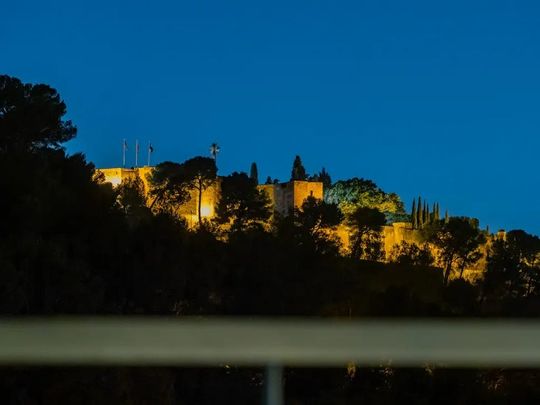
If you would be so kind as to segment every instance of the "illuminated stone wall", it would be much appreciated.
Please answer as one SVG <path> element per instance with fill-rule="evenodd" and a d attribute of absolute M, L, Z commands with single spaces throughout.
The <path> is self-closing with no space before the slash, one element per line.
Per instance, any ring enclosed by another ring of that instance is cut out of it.
<path fill-rule="evenodd" d="M 385 256 L 385 261 L 390 261 L 394 247 L 404 242 L 417 244 L 419 247 L 424 245 L 419 229 L 412 229 L 412 223 L 398 222 L 383 227 L 382 232 L 382 239 Z M 493 240 L 491 237 L 486 244 L 480 247 L 483 256 L 475 265 L 465 269 L 463 275 L 464 278 L 471 281 L 477 280 L 482 277 L 485 271 L 487 253 Z M 336 233 L 342 245 L 342 254 L 350 254 L 350 241 L 351 229 L 345 225 L 341 225 L 336 228 Z M 432 255 L 437 258 L 438 252 L 434 246 L 429 245 Z M 459 275 L 453 274 L 450 279 L 457 277 Z M 501 237 L 497 235 L 494 238 Z"/>
<path fill-rule="evenodd" d="M 202 194 L 201 213 L 202 220 L 209 219 L 207 220 L 214 218 L 216 214 L 216 209 L 220 194 L 220 183 L 218 179 L 215 184 L 204 190 Z M 185 203 L 180 206 L 178 211 L 180 215 L 184 217 L 187 222 L 188 226 L 192 227 L 198 224 L 198 190 L 190 190 L 190 199 Z"/>
<path fill-rule="evenodd" d="M 106 182 L 110 182 L 114 187 L 118 186 L 122 181 L 138 177 L 142 180 L 145 190 L 145 192 L 148 196 L 149 186 L 149 181 L 148 179 L 154 167 L 144 166 L 145 167 L 127 169 L 125 168 L 113 168 L 97 169 L 98 172 L 103 174 Z M 205 219 L 212 219 L 215 215 L 215 210 L 219 197 L 220 184 L 218 180 L 216 183 L 205 190 L 202 195 L 201 216 Z M 195 226 L 198 222 L 198 190 L 190 190 L 190 200 L 179 207 L 178 212 L 187 222 L 190 227 Z"/>
<path fill-rule="evenodd" d="M 274 210 L 282 215 L 289 215 L 293 208 L 300 208 L 305 199 L 312 196 L 318 199 L 323 199 L 323 186 L 322 182 L 298 181 L 293 181 L 286 183 L 258 185 L 258 188 L 266 193 Z M 383 227 L 382 233 L 385 256 L 386 261 L 390 260 L 393 248 L 402 242 L 422 244 L 422 240 L 419 231 L 413 229 L 410 223 L 399 222 Z M 146 167 L 128 169 L 116 168 L 98 169 L 98 172 L 103 173 L 105 181 L 117 186 L 124 180 L 138 176 L 142 179 L 147 193 L 148 189 L 148 177 L 154 167 Z M 215 184 L 203 192 L 201 212 L 203 218 L 208 219 L 215 217 L 215 210 L 220 197 L 220 183 L 219 178 Z M 188 226 L 193 227 L 198 223 L 198 194 L 197 190 L 192 190 L 190 200 L 179 207 L 179 213 L 187 222 Z M 465 278 L 473 280 L 482 276 L 486 263 L 486 253 L 491 243 L 490 239 L 487 244 L 482 247 L 483 257 L 474 267 L 465 270 L 464 274 Z M 342 244 L 343 253 L 347 254 L 350 250 L 350 229 L 345 225 L 341 225 L 336 228 L 335 232 Z M 432 253 L 436 256 L 436 250 L 432 246 Z M 495 237 L 504 237 L 503 233 Z"/>
<path fill-rule="evenodd" d="M 273 207 L 275 211 L 282 215 L 289 215 L 293 208 L 300 208 L 305 200 L 311 196 L 321 200 L 323 199 L 323 182 L 301 181 L 292 181 L 287 183 L 283 183 L 266 185 L 260 185 L 259 189 L 265 191 L 270 199 Z"/>

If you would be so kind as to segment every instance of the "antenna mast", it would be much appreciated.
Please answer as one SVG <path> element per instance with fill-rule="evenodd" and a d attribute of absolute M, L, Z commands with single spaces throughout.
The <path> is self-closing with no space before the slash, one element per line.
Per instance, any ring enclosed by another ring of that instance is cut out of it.
<path fill-rule="evenodd" d="M 127 145 L 127 141 L 124 137 L 123 141 L 122 150 L 122 167 L 125 167 L 126 163 L 126 155 Z"/>

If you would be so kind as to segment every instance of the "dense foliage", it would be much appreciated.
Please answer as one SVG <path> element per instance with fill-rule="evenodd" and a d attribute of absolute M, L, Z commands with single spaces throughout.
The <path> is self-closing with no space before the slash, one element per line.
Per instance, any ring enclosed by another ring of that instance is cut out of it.
<path fill-rule="evenodd" d="M 361 260 L 364 250 L 352 257 L 341 256 L 338 243 L 327 231 L 344 219 L 337 205 L 350 208 L 348 218 L 360 242 L 370 239 L 385 220 L 374 207 L 386 212 L 401 212 L 403 207 L 397 196 L 387 195 L 368 182 L 356 178 L 354 187 L 342 198 L 335 194 L 336 204 L 309 199 L 288 218 L 275 218 L 269 227 L 247 226 L 263 220 L 268 214 L 264 195 L 254 193 L 254 181 L 244 174 L 234 174 L 223 180 L 226 198 L 220 210 L 223 220 L 235 224 L 225 236 L 209 225 L 189 230 L 174 214 L 173 205 L 186 199 L 189 181 L 204 189 L 215 176 L 215 162 L 197 158 L 188 164 L 163 163 L 152 178 L 152 209 L 147 207 L 139 180 L 128 181 L 115 190 L 95 175 L 94 167 L 80 154 L 69 155 L 59 146 L 76 132 L 70 123 L 62 119 L 66 109 L 54 90 L 46 86 L 21 85 L 16 79 L 1 77 L 0 96 L 0 172 L 8 175 L 0 176 L 0 311 L 3 316 L 77 314 L 166 315 L 172 316 L 243 315 L 362 317 L 387 316 L 434 316 L 539 315 L 539 240 L 523 231 L 510 232 L 505 240 L 496 240 L 491 247 L 485 283 L 472 284 L 464 280 L 446 281 L 442 270 L 430 266 L 432 260 L 421 251 L 404 245 L 397 250 L 395 264 Z M 259 403 L 262 375 L 260 370 L 225 367 L 216 369 L 67 369 L 11 368 L 2 370 L 1 389 L 2 403 L 23 404 L 59 403 L 192 404 Z M 535 371 L 501 370 L 449 370 L 428 365 L 424 369 L 356 368 L 353 372 L 342 369 L 289 369 L 286 374 L 287 402 L 296 404 L 467 403 L 492 404 L 538 402 L 540 376 Z M 454 220 L 432 232 L 441 249 L 452 246 L 458 235 L 472 242 L 449 259 L 457 267 L 475 251 L 480 237 L 461 220 Z M 49 116 L 44 120 L 41 111 L 48 111 Z"/>
<path fill-rule="evenodd" d="M 330 203 L 336 203 L 345 214 L 349 214 L 353 212 L 358 208 L 371 208 L 379 210 L 386 215 L 389 221 L 409 220 L 405 212 L 403 203 L 398 195 L 394 193 L 386 193 L 370 180 L 359 178 L 353 178 L 346 180 L 341 180 L 336 182 L 329 188 L 325 190 L 325 200 Z"/>

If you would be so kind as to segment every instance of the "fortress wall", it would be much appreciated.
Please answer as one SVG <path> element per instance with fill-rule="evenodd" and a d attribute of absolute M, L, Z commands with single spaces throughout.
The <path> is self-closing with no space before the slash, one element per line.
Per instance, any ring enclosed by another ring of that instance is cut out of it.
<path fill-rule="evenodd" d="M 150 166 L 145 166 L 140 168 L 136 169 L 138 175 L 141 179 L 143 183 L 145 190 L 146 193 L 148 193 L 150 188 L 149 183 L 149 178 L 154 168 Z"/>
<path fill-rule="evenodd" d="M 274 208 L 274 210 L 282 215 L 289 215 L 291 210 L 294 208 L 300 208 L 305 200 L 310 196 L 312 196 L 318 199 L 323 199 L 323 185 L 321 182 L 301 181 L 292 181 L 287 183 L 283 183 L 266 185 L 259 185 L 258 188 L 265 191 L 270 199 Z"/>
<path fill-rule="evenodd" d="M 215 217 L 216 213 L 216 208 L 219 201 L 220 189 L 220 182 L 216 180 L 215 184 L 204 190 L 202 194 L 201 209 L 201 215 L 203 219 L 211 219 Z M 190 199 L 179 207 L 178 212 L 187 221 L 188 226 L 192 227 L 198 224 L 198 190 L 190 190 Z"/>
<path fill-rule="evenodd" d="M 272 184 L 266 184 L 262 185 L 257 185 L 258 190 L 265 192 L 270 201 L 271 205 L 271 207 L 275 207 L 276 205 L 276 193 L 275 189 L 276 185 Z"/>
<path fill-rule="evenodd" d="M 319 199 L 323 199 L 323 184 L 319 182 L 299 181 L 291 181 L 293 182 L 258 186 L 259 190 L 263 190 L 268 196 L 275 211 L 283 215 L 288 215 L 293 207 L 298 209 L 309 195 Z M 422 244 L 419 231 L 412 229 L 411 223 L 399 222 L 383 227 L 382 233 L 385 258 L 387 262 L 395 245 L 402 242 Z M 99 173 L 103 173 L 106 182 L 110 182 L 114 186 L 118 186 L 123 180 L 139 176 L 143 182 L 146 193 L 149 189 L 148 177 L 154 167 L 144 167 L 132 169 L 118 168 L 97 169 Z M 216 208 L 220 195 L 220 184 L 219 179 L 215 184 L 204 191 L 202 197 L 201 213 L 203 218 L 210 219 L 216 215 Z M 198 194 L 197 190 L 190 190 L 191 199 L 179 208 L 179 214 L 185 218 L 189 226 L 195 226 L 198 222 L 197 207 Z M 471 280 L 475 280 L 482 277 L 486 264 L 486 254 L 492 242 L 490 239 L 487 244 L 482 247 L 483 256 L 475 266 L 464 271 L 464 278 Z M 342 224 L 336 228 L 335 233 L 341 242 L 343 254 L 347 254 L 350 250 L 350 228 Z M 494 237 L 504 237 L 504 233 L 500 233 Z"/>
<path fill-rule="evenodd" d="M 104 169 L 97 169 L 97 172 L 103 174 L 106 182 L 110 183 L 115 187 L 121 184 L 124 180 L 129 178 L 133 178 L 137 176 L 136 169 L 114 168 L 108 168 Z"/>
<path fill-rule="evenodd" d="M 422 244 L 418 229 L 416 230 L 412 229 L 411 223 L 403 222 L 397 222 L 390 225 L 383 227 L 383 240 L 386 259 L 388 260 L 395 245 L 400 244 L 404 241 L 408 243 Z"/>
<path fill-rule="evenodd" d="M 103 174 L 105 178 L 105 182 L 109 182 L 115 187 L 121 184 L 123 180 L 132 179 L 137 177 L 141 178 L 141 179 L 145 188 L 145 192 L 148 192 L 149 186 L 148 176 L 153 169 L 153 167 L 145 166 L 138 168 L 114 168 L 96 169 L 97 172 Z"/>
<path fill-rule="evenodd" d="M 294 206 L 293 204 L 294 200 L 293 193 L 294 189 L 291 183 L 280 183 L 275 186 L 275 203 L 274 210 L 284 216 L 289 215 Z"/>
<path fill-rule="evenodd" d="M 149 190 L 149 180 L 153 167 L 147 166 L 129 169 L 123 168 L 113 168 L 97 169 L 98 172 L 103 174 L 106 182 L 110 183 L 115 187 L 119 185 L 125 180 L 139 177 L 143 183 L 146 194 Z M 220 184 L 218 180 L 216 183 L 205 190 L 202 195 L 201 214 L 203 218 L 208 219 L 213 218 L 216 214 L 215 209 L 219 200 L 220 190 Z M 198 223 L 198 190 L 190 190 L 190 199 L 179 207 L 178 213 L 185 218 L 189 226 L 193 226 Z"/>
<path fill-rule="evenodd" d="M 294 181 L 288 184 L 292 184 L 293 190 L 293 206 L 296 208 L 300 208 L 305 200 L 310 196 L 320 200 L 324 199 L 323 198 L 323 182 L 299 181 Z"/>

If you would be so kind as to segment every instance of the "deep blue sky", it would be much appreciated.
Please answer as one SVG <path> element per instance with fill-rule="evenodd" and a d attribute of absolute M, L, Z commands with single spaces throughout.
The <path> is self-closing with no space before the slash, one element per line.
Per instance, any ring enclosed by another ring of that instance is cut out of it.
<path fill-rule="evenodd" d="M 70 152 L 83 151 L 99 168 L 121 165 L 121 139 L 127 137 L 132 147 L 135 139 L 155 144 L 155 161 L 184 159 L 206 153 L 214 140 L 220 144 L 219 168 L 222 175 L 235 170 L 249 170 L 250 162 L 257 161 L 262 181 L 268 175 L 287 180 L 295 153 L 301 155 L 310 173 L 325 166 L 335 179 L 357 176 L 372 179 L 387 191 L 397 192 L 407 204 L 419 194 L 449 210 L 451 214 L 475 216 L 492 228 L 522 228 L 540 235 L 540 194 L 538 176 L 540 120 L 540 5 L 538 1 L 344 1 L 144 1 L 3 1 L 0 29 L 0 71 L 30 82 L 45 82 L 58 89 L 68 105 L 69 116 L 79 128 L 78 138 L 67 146 Z"/>

